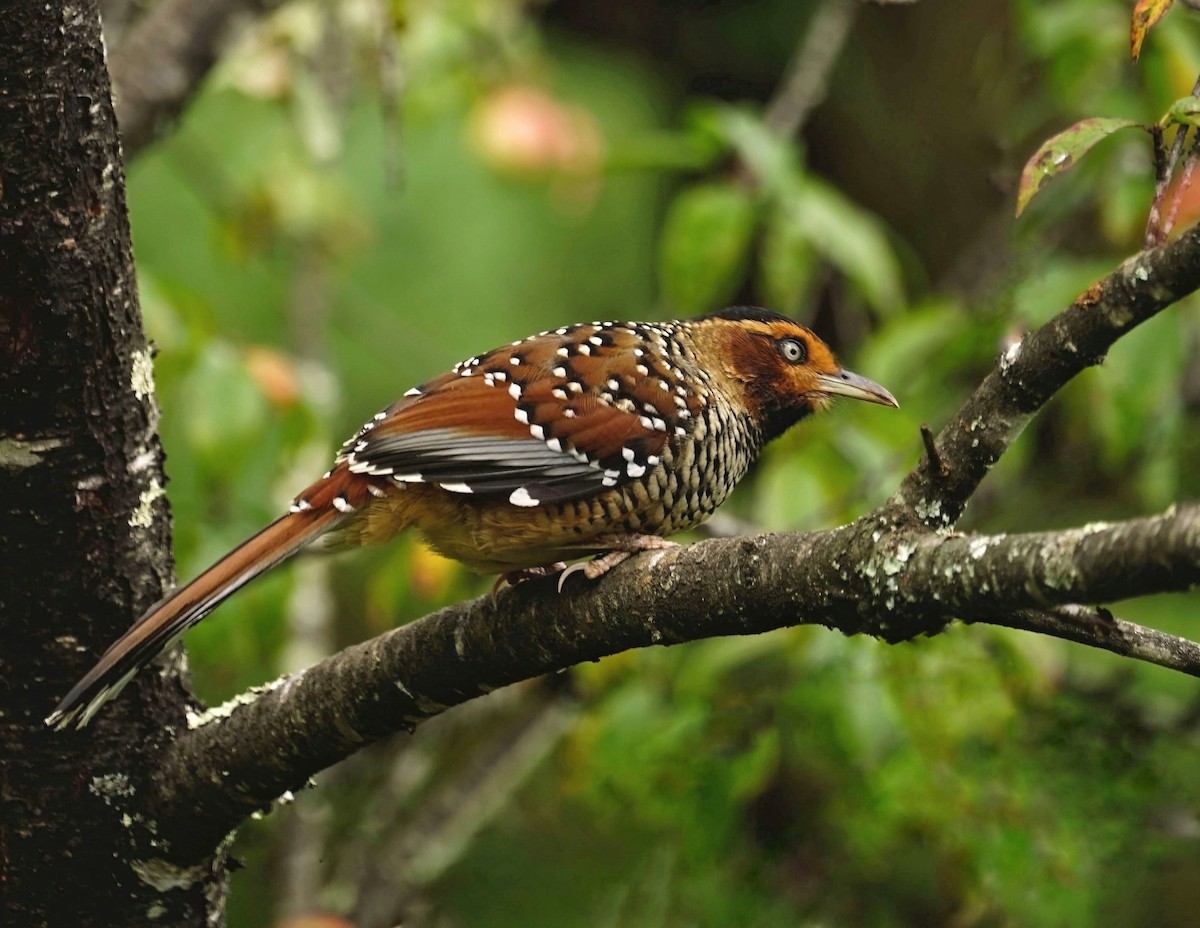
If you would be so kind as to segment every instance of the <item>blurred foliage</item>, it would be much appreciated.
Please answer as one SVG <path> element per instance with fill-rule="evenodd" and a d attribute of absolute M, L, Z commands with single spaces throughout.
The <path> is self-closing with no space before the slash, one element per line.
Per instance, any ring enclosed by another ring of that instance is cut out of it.
<path fill-rule="evenodd" d="M 270 519 L 329 460 L 339 441 L 409 386 L 484 348 L 570 321 L 703 312 L 735 301 L 768 304 L 816 326 L 854 367 L 890 386 L 904 405 L 898 414 L 846 405 L 782 438 L 726 510 L 747 525 L 780 531 L 835 525 L 882 501 L 920 454 L 917 425 L 944 423 L 1013 335 L 1044 322 L 1141 242 L 1154 173 L 1145 137 L 1114 135 L 1012 221 L 1019 168 L 1047 137 L 1088 116 L 1152 122 L 1189 91 L 1200 68 L 1200 31 L 1180 4 L 1147 37 L 1136 69 L 1128 61 L 1128 0 L 985 0 L 946 16 L 937 3 L 863 7 L 815 113 L 794 139 L 777 133 L 763 116 L 815 6 L 787 0 L 716 4 L 446 0 L 426 4 L 300 0 L 256 25 L 202 89 L 177 129 L 129 167 L 129 197 L 147 326 L 154 341 L 180 574 L 189 577 Z M 341 765 L 299 800 L 307 816 L 280 813 L 243 831 L 230 924 L 255 926 L 313 909 L 371 924 L 672 926 L 1183 925 L 1194 922 L 1199 827 L 1194 769 L 1200 707 L 1192 680 L 1063 643 L 986 627 L 958 627 L 936 638 L 893 647 L 810 628 L 626 654 L 518 691 L 516 708 L 460 711 Z M 982 485 L 965 522 L 972 530 L 1033 530 L 1145 513 L 1200 494 L 1200 321 L 1193 305 L 1174 308 L 1132 334 L 1048 407 Z M 336 648 L 488 586 L 407 540 L 336 562 L 320 641 Z M 188 638 L 198 692 L 217 701 L 278 672 L 303 629 L 295 617 L 311 594 L 288 569 L 247 588 Z M 1194 637 L 1194 595 L 1123 604 L 1127 618 Z M 574 707 L 574 724 L 501 737 L 544 703 Z M 375 921 L 360 909 L 369 891 L 394 907 Z M 410 849 L 398 864 L 383 849 L 407 835 Z M 298 870 L 305 847 L 319 864 Z"/>

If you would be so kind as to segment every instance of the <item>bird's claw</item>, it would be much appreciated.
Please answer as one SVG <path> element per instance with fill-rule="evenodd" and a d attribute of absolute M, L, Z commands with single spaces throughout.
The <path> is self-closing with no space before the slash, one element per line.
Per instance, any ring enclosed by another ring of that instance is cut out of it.
<path fill-rule="evenodd" d="M 587 580 L 596 580 L 634 554 L 639 552 L 677 547 L 677 543 L 654 535 L 633 534 L 629 535 L 597 539 L 597 543 L 604 543 L 613 546 L 611 550 L 588 561 L 576 564 L 564 570 L 559 576 L 558 591 L 562 592 L 566 577 L 577 571 L 581 571 Z"/>
<path fill-rule="evenodd" d="M 565 562 L 557 562 L 552 564 L 520 569 L 501 574 L 494 583 L 491 592 L 491 599 L 493 607 L 497 604 L 499 591 L 507 585 L 515 585 L 521 581 L 538 577 L 552 576 L 565 570 L 566 566 Z"/>
<path fill-rule="evenodd" d="M 580 562 L 565 569 L 560 573 L 557 585 L 558 594 L 562 593 L 565 582 L 570 575 L 577 572 L 582 572 L 587 579 L 594 579 L 602 574 L 603 572 L 593 575 L 590 570 L 596 560 Z"/>

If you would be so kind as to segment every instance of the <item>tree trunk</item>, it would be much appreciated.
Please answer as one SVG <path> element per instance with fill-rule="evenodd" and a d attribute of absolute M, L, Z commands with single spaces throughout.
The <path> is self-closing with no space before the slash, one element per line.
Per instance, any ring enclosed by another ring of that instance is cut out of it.
<path fill-rule="evenodd" d="M 172 729 L 182 730 L 185 699 L 177 656 L 164 659 L 162 673 L 142 674 L 124 697 L 84 732 L 52 733 L 41 721 L 110 641 L 159 596 L 173 574 L 150 358 L 141 325 L 125 201 L 123 170 L 95 1 L 7 4 L 0 20 L 0 500 L 0 797 L 0 922 L 9 925 L 197 925 L 218 922 L 226 884 L 222 860 L 183 873 L 158 861 L 169 851 L 155 843 L 154 823 L 122 812 L 122 805 L 147 789 L 150 764 Z"/>

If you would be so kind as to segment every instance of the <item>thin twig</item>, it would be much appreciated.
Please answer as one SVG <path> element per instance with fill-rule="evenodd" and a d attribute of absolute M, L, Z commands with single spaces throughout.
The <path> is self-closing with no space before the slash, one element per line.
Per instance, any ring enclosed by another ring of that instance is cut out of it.
<path fill-rule="evenodd" d="M 1119 655 L 1136 659 L 1200 678 L 1200 644 L 1115 617 L 1105 609 L 1067 605 L 1050 610 L 1020 610 L 1001 616 L 984 620 L 990 624 L 1040 633 L 1106 650 Z"/>
<path fill-rule="evenodd" d="M 407 71 L 401 47 L 395 33 L 396 25 L 393 21 L 395 5 L 385 0 L 379 0 L 379 12 L 381 23 L 378 51 L 379 57 L 380 104 L 385 131 L 384 140 L 385 174 L 389 188 L 402 189 L 405 175 L 404 156 L 404 128 L 402 116 L 402 109 L 407 87 Z"/>
<path fill-rule="evenodd" d="M 436 879 L 461 856 L 471 839 L 492 820 L 514 793 L 564 737 L 579 712 L 573 703 L 552 692 L 537 704 L 472 747 L 470 764 L 440 779 L 433 794 L 424 798 L 415 819 L 389 831 L 372 849 L 371 891 L 360 893 L 353 923 L 364 928 L 377 928 L 407 923 L 415 891 Z"/>
<path fill-rule="evenodd" d="M 846 40 L 860 5 L 856 0 L 825 0 L 816 11 L 788 66 L 788 72 L 766 110 L 766 123 L 781 136 L 791 138 L 802 128 L 812 110 L 824 99 L 832 71 Z"/>
<path fill-rule="evenodd" d="M 950 468 L 942 459 L 936 445 L 936 439 L 928 424 L 922 423 L 920 427 L 920 433 L 930 467 L 933 472 L 943 477 L 948 476 Z"/>
<path fill-rule="evenodd" d="M 1192 185 L 1192 179 L 1200 154 L 1200 132 L 1193 132 L 1191 145 L 1182 170 L 1178 184 L 1175 188 L 1171 197 L 1167 217 L 1163 225 L 1162 234 L 1166 238 L 1174 227 L 1185 195 Z M 1183 127 L 1179 130 L 1182 134 Z"/>
<path fill-rule="evenodd" d="M 1175 175 L 1188 133 L 1188 127 L 1181 125 L 1177 127 L 1170 148 L 1163 158 L 1160 129 L 1155 138 L 1156 186 L 1148 218 L 1144 244 L 1147 249 L 1161 244 L 1166 238 L 1173 223 L 1173 214 L 1164 225 L 1161 216 L 1162 206 L 1171 178 Z M 1197 78 L 1192 90 L 1192 96 L 1200 95 L 1200 78 Z M 1173 210 L 1177 211 L 1178 206 L 1173 204 Z"/>

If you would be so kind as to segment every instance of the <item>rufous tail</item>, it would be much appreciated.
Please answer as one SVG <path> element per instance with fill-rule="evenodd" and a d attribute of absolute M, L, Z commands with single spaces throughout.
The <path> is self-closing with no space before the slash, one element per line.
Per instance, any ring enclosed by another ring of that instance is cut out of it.
<path fill-rule="evenodd" d="M 84 727 L 104 703 L 115 696 L 137 672 L 239 588 L 294 554 L 343 519 L 343 513 L 331 505 L 296 507 L 235 549 L 191 582 L 170 594 L 147 611 L 138 622 L 109 648 L 97 663 L 62 700 L 45 721 L 54 728 Z"/>

